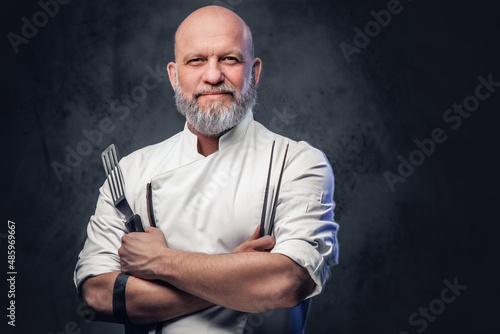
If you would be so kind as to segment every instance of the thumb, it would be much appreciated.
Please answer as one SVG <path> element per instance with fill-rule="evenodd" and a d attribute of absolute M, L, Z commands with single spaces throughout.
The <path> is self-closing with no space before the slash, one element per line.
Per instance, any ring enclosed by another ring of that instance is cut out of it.
<path fill-rule="evenodd" d="M 260 234 L 260 225 L 258 225 L 256 229 L 252 235 L 248 240 L 250 241 L 251 240 L 255 240 L 259 238 Z"/>
<path fill-rule="evenodd" d="M 275 240 L 273 237 L 269 236 L 265 236 L 251 242 L 251 247 L 253 251 L 265 251 L 269 250 L 273 248 L 275 244 Z"/>
<path fill-rule="evenodd" d="M 149 233 L 151 233 L 155 231 L 156 229 L 156 228 L 149 226 L 144 230 L 144 232 Z"/>

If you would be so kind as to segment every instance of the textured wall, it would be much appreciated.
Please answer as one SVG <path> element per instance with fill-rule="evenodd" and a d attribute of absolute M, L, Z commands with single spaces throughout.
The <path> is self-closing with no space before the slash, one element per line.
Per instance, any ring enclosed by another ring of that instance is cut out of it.
<path fill-rule="evenodd" d="M 205 4 L 222 3 L 232 7 L 253 29 L 256 53 L 264 62 L 255 118 L 271 129 L 297 140 L 305 140 L 327 153 L 336 177 L 336 217 L 340 225 L 341 264 L 334 268 L 325 292 L 313 300 L 307 333 L 418 333 L 490 333 L 500 328 L 492 305 L 498 301 L 498 286 L 492 269 L 497 265 L 495 240 L 498 230 L 498 139 L 497 135 L 500 87 L 479 90 L 484 100 L 469 98 L 480 83 L 478 76 L 500 82 L 498 35 L 498 5 L 485 1 L 403 1 L 396 7 L 397 1 L 261 1 L 239 0 L 201 1 L 72 1 L 60 6 L 53 17 L 36 16 L 39 27 L 36 33 L 25 28 L 25 40 L 13 49 L 8 32 L 22 36 L 23 16 L 31 23 L 41 8 L 35 1 L 17 1 L 2 5 L 2 108 L 7 141 L 4 217 L 16 223 L 17 270 L 16 291 L 16 333 L 118 333 L 122 327 L 100 323 L 89 323 L 80 315 L 79 302 L 72 281 L 73 268 L 85 238 L 87 220 L 94 210 L 98 189 L 104 179 L 99 153 L 111 143 L 116 143 L 122 155 L 169 137 L 182 129 L 183 119 L 174 109 L 172 90 L 165 77 L 158 76 L 159 86 L 145 90 L 143 78 L 173 59 L 172 47 L 174 30 L 186 15 Z M 375 18 L 369 13 L 389 7 L 394 12 L 382 27 L 371 24 L 371 41 L 357 39 L 358 49 L 346 60 L 339 43 L 355 45 L 355 27 L 362 29 Z M 422 163 L 391 191 L 384 172 L 398 173 L 399 156 Z M 415 141 L 428 139 L 435 128 L 442 128 L 446 139 L 420 162 Z M 447 280 L 453 284 L 455 277 L 458 284 L 468 286 L 452 303 L 439 302 Z M 449 108 L 466 100 L 471 111 L 446 122 L 443 118 Z M 6 220 L 0 230 L 1 260 L 6 256 Z M 53 164 L 73 164 L 58 176 Z M 82 157 L 64 161 L 71 150 L 83 152 Z M 6 291 L 2 285 L 2 310 L 7 307 Z M 85 133 L 94 135 L 94 144 L 87 145 Z M 427 318 L 418 308 L 432 308 Z M 407 319 L 416 311 L 412 324 Z"/>

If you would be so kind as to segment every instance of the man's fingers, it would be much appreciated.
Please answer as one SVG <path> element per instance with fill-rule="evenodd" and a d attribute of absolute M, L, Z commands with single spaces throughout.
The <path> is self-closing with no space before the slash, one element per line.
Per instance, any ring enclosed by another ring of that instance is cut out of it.
<path fill-rule="evenodd" d="M 262 250 L 268 250 L 272 249 L 275 245 L 275 238 L 270 236 L 265 236 L 257 240 L 261 242 L 261 244 L 260 245 Z"/>
<path fill-rule="evenodd" d="M 273 237 L 269 236 L 265 236 L 258 239 L 250 241 L 248 245 L 251 250 L 256 251 L 262 251 L 269 250 L 273 248 L 275 244 L 275 240 Z"/>
<path fill-rule="evenodd" d="M 267 236 L 259 237 L 260 233 L 260 226 L 257 227 L 252 236 L 233 250 L 233 253 L 247 252 L 258 251 L 265 251 L 269 250 L 273 248 L 275 244 L 275 240 L 272 236 Z"/>

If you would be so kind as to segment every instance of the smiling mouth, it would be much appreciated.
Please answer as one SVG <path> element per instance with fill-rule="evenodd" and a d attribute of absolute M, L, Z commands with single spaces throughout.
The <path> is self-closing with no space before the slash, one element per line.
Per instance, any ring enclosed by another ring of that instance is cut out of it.
<path fill-rule="evenodd" d="M 232 95 L 232 93 L 230 92 L 219 91 L 215 91 L 213 92 L 209 92 L 198 94 L 197 93 L 196 99 L 197 99 L 202 96 L 205 97 L 221 97 L 225 95 Z"/>
<path fill-rule="evenodd" d="M 203 96 L 212 95 L 219 95 L 230 94 L 229 92 L 217 91 L 218 92 L 212 92 L 200 94 Z"/>

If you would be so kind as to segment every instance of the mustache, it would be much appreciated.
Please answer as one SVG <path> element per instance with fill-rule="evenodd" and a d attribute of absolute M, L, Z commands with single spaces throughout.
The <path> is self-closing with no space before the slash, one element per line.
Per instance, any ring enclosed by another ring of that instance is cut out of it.
<path fill-rule="evenodd" d="M 196 91 L 193 95 L 194 99 L 198 99 L 198 97 L 204 94 L 211 93 L 225 93 L 230 94 L 234 97 L 236 93 L 236 89 L 230 86 L 226 85 L 219 85 L 221 86 L 211 87 L 206 87 Z"/>

